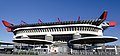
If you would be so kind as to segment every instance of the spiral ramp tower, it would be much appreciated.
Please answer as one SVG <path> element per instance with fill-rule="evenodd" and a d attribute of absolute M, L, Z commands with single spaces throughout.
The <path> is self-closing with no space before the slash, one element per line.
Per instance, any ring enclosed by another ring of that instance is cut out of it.
<path fill-rule="evenodd" d="M 91 34 L 92 32 L 92 35 L 93 36 L 89 35 L 84 37 L 85 36 L 81 36 L 82 33 L 80 32 L 81 33 L 76 32 L 73 37 L 73 39 L 68 42 L 68 46 L 73 49 L 78 49 L 78 50 L 82 49 L 86 50 L 84 49 L 93 49 L 97 47 L 99 47 L 105 44 L 106 43 L 111 42 L 113 42 L 119 39 L 117 37 L 109 36 L 103 36 L 103 34 L 104 30 L 105 30 L 109 27 L 113 27 L 118 23 L 116 22 L 104 22 L 105 18 L 106 19 L 108 11 L 104 11 L 102 15 L 97 19 L 101 21 L 94 23 L 94 25 L 90 24 L 88 24 L 88 26 L 93 27 L 94 27 L 94 31 L 93 32 L 89 31 L 93 29 L 86 28 L 86 30 L 90 33 L 84 33 L 87 34 Z M 93 34 L 93 33 L 97 33 L 95 34 Z"/>

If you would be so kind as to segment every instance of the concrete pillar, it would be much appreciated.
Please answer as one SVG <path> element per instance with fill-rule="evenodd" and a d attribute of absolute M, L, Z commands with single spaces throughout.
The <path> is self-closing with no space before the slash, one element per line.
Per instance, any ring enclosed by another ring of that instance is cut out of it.
<path fill-rule="evenodd" d="M 22 43 L 20 43 L 20 52 L 22 49 Z"/>
<path fill-rule="evenodd" d="M 115 46 L 115 53 L 117 56 L 118 53 L 116 45 Z"/>
<path fill-rule="evenodd" d="M 73 52 L 72 47 L 71 49 L 71 55 Z"/>
<path fill-rule="evenodd" d="M 85 47 L 85 56 L 87 54 L 86 45 L 86 43 L 84 47 Z"/>
<path fill-rule="evenodd" d="M 45 37 L 45 40 L 53 41 L 53 36 L 51 34 L 47 34 Z"/>
<path fill-rule="evenodd" d="M 16 52 L 16 46 L 15 48 L 16 44 L 17 43 L 14 43 L 13 48 L 13 52 Z"/>
<path fill-rule="evenodd" d="M 35 52 L 35 43 L 34 41 L 33 49 Z"/>

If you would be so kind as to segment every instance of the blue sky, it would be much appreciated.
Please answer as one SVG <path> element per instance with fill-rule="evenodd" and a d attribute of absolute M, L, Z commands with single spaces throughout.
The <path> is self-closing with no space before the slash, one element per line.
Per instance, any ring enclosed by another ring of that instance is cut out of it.
<path fill-rule="evenodd" d="M 44 22 L 52 22 L 57 21 L 58 16 L 59 17 L 61 21 L 68 21 L 77 20 L 77 17 L 80 16 L 81 18 L 81 20 L 92 19 L 96 19 L 101 15 L 104 10 L 108 10 L 108 16 L 106 21 L 115 21 L 119 23 L 114 27 L 108 28 L 109 29 L 105 30 L 104 35 L 116 36 L 117 37 L 120 39 L 119 35 L 120 33 L 120 23 L 119 25 L 120 21 L 120 0 L 0 0 L 0 20 L 4 19 L 5 20 L 14 24 L 20 24 L 21 19 L 22 20 L 28 23 L 37 23 L 38 21 L 38 19 L 40 19 Z M 14 33 L 10 33 L 6 31 L 6 27 L 3 26 L 2 22 L 0 22 L 0 40 L 11 42 L 12 42 L 13 34 Z M 113 43 L 109 43 L 112 44 L 119 44 L 120 46 L 120 40 L 117 41 Z"/>

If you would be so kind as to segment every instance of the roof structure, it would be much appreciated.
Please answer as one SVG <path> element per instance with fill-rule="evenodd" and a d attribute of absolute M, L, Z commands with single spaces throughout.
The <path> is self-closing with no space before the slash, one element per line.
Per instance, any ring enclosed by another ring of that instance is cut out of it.
<path fill-rule="evenodd" d="M 105 43 L 112 42 L 118 40 L 118 38 L 117 37 L 107 36 L 94 36 L 96 37 L 93 36 L 91 37 L 87 37 L 75 39 L 68 41 L 73 44 L 79 44 L 77 43 L 82 44 L 88 44 L 92 43 L 92 44 Z"/>
<path fill-rule="evenodd" d="M 52 44 L 54 42 L 45 40 L 35 39 L 20 39 L 14 40 L 13 38 L 13 42 L 22 43 L 31 44 L 35 45 L 33 44 L 44 44 L 42 43 L 47 44 Z"/>
<path fill-rule="evenodd" d="M 29 24 L 23 24 L 11 26 L 8 27 L 12 28 L 16 29 L 15 28 L 28 27 L 41 26 L 45 26 L 58 25 L 63 25 L 76 24 L 86 24 L 97 25 L 97 26 L 101 24 L 100 22 L 103 20 L 99 20 L 97 19 L 95 20 L 86 20 L 74 21 L 69 21 L 57 22 L 53 22 L 41 23 Z"/>
<path fill-rule="evenodd" d="M 13 45 L 14 43 L 12 42 L 8 42 L 0 41 L 0 46 L 1 44 L 4 45 Z"/>
<path fill-rule="evenodd" d="M 15 25 L 8 22 L 4 20 L 2 20 L 2 22 L 7 28 L 8 33 L 9 32 L 13 32 L 14 29 L 24 27 L 29 27 L 42 26 L 46 26 L 59 25 L 65 25 L 78 24 L 87 24 L 99 26 L 102 22 L 103 24 L 104 19 L 105 21 L 108 13 L 108 11 L 106 9 L 98 19 L 88 20 L 81 20 L 78 18 L 80 20 L 74 21 L 60 21 L 59 19 L 59 22 L 50 22 L 44 23 L 40 21 L 42 20 L 38 20 L 42 23 L 27 24 L 23 24 Z M 112 24 L 113 24 L 113 23 L 112 22 Z"/>

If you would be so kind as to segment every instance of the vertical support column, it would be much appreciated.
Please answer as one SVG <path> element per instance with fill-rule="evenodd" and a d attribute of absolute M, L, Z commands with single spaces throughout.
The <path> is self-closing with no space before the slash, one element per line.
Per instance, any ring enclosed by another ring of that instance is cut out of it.
<path fill-rule="evenodd" d="M 72 47 L 71 49 L 71 55 L 73 52 Z"/>
<path fill-rule="evenodd" d="M 31 45 L 28 44 L 27 48 L 29 49 L 26 51 L 30 51 L 29 46 Z"/>
<path fill-rule="evenodd" d="M 105 46 L 105 54 L 107 51 L 107 46 Z"/>
<path fill-rule="evenodd" d="M 85 55 L 87 55 L 86 44 L 85 45 Z"/>
<path fill-rule="evenodd" d="M 17 52 L 21 49 L 17 49 L 16 46 L 19 47 L 20 47 L 21 44 L 19 43 L 14 43 L 13 48 L 14 53 L 15 52 Z"/>
<path fill-rule="evenodd" d="M 20 43 L 20 52 L 22 49 L 22 43 Z"/>
<path fill-rule="evenodd" d="M 117 55 L 118 54 L 116 45 L 114 46 L 115 48 L 115 54 Z"/>
<path fill-rule="evenodd" d="M 34 52 L 35 50 L 35 43 L 34 41 L 33 50 Z"/>
<path fill-rule="evenodd" d="M 50 50 L 50 45 L 48 45 L 48 55 Z"/>
<path fill-rule="evenodd" d="M 16 49 L 15 44 L 17 43 L 14 43 L 13 46 L 13 52 L 16 52 Z"/>

